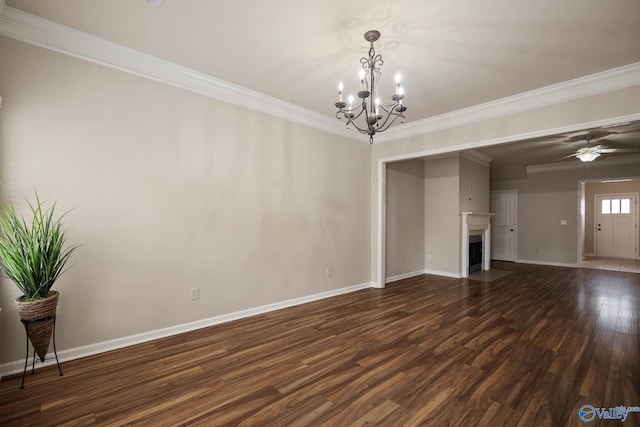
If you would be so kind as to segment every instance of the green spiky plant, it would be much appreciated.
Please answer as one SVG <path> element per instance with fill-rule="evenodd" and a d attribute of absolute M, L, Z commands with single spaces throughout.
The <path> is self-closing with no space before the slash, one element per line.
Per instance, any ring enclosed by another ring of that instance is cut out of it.
<path fill-rule="evenodd" d="M 15 283 L 25 296 L 25 300 L 31 301 L 46 298 L 59 276 L 66 271 L 65 265 L 78 246 L 65 249 L 66 236 L 62 224 L 63 215 L 58 218 L 54 217 L 55 211 L 55 203 L 45 209 L 36 191 L 36 200 L 35 204 L 28 203 L 32 214 L 32 218 L 30 223 L 17 213 L 12 203 L 2 205 L 3 212 L 0 216 L 0 261 L 5 275 Z"/>

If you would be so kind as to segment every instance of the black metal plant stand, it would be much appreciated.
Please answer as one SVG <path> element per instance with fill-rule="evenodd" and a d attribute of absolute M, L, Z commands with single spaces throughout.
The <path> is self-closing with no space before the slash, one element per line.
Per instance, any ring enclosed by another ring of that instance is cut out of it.
<path fill-rule="evenodd" d="M 31 320 L 21 320 L 25 328 L 26 336 L 26 349 L 25 362 L 20 389 L 24 389 L 24 382 L 28 364 L 29 354 L 29 333 L 28 324 L 42 322 L 47 321 L 53 319 L 53 343 L 54 353 L 56 360 L 57 365 L 59 372 L 59 376 L 63 376 L 63 375 L 57 354 L 55 337 L 56 325 L 56 316 L 54 315 Z M 35 374 L 35 362 L 36 352 L 34 347 L 33 353 L 32 368 L 31 376 Z"/>

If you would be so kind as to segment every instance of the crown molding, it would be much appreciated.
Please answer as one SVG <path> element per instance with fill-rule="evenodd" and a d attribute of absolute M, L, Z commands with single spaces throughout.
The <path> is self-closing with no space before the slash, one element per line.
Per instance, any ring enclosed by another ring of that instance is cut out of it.
<path fill-rule="evenodd" d="M 493 159 L 486 155 L 474 150 L 467 150 L 460 153 L 460 156 L 479 164 L 483 166 L 490 167 L 490 164 Z"/>
<path fill-rule="evenodd" d="M 403 124 L 388 131 L 377 138 L 376 143 L 383 143 L 425 134 L 440 130 L 505 116 L 511 114 L 530 110 L 633 86 L 640 85 L 640 62 L 627 65 L 552 85 L 447 113 L 410 123 Z"/>
<path fill-rule="evenodd" d="M 439 159 L 443 159 L 452 157 L 463 158 L 481 165 L 483 166 L 490 167 L 490 163 L 492 160 L 492 158 L 476 151 L 472 150 L 463 150 L 461 151 L 449 151 L 444 153 L 432 155 L 427 157 L 421 158 L 424 162 Z"/>
<path fill-rule="evenodd" d="M 362 142 L 361 134 L 346 129 L 344 124 L 330 117 L 214 77 L 145 53 L 21 11 L 5 5 L 5 0 L 0 0 L 0 35 L 170 85 L 277 117 L 347 138 Z M 575 79 L 432 117 L 392 128 L 376 136 L 376 144 L 426 134 L 435 131 L 490 119 L 640 84 L 640 62 Z"/>
<path fill-rule="evenodd" d="M 574 160 L 557 163 L 552 163 L 526 166 L 526 170 L 527 174 L 547 173 L 549 172 L 592 168 L 616 166 L 632 164 L 640 164 L 640 154 L 633 154 L 635 155 L 622 156 L 597 160 L 588 163 L 580 161 Z"/>
<path fill-rule="evenodd" d="M 180 88 L 209 97 L 227 102 L 348 138 L 363 141 L 359 136 L 348 131 L 343 124 L 327 116 L 241 86 L 145 53 L 21 11 L 5 5 L 4 0 L 0 0 L 0 35 L 136 75 Z"/>

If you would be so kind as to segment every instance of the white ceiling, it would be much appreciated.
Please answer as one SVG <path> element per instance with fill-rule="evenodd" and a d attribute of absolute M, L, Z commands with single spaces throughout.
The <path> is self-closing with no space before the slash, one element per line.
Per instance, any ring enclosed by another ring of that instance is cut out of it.
<path fill-rule="evenodd" d="M 413 121 L 640 61 L 640 0 L 413 0 L 353 0 L 349 2 L 333 0 L 310 2 L 299 0 L 258 1 L 254 0 L 164 0 L 159 8 L 143 0 L 6 0 L 7 5 L 165 59 L 329 116 L 334 116 L 338 81 L 344 81 L 346 94 L 356 91 L 359 57 L 365 54 L 368 47 L 362 36 L 366 30 L 376 29 L 383 33 L 376 50 L 384 56 L 383 85 L 391 95 L 393 74 L 402 73 L 407 95 L 407 122 Z"/>

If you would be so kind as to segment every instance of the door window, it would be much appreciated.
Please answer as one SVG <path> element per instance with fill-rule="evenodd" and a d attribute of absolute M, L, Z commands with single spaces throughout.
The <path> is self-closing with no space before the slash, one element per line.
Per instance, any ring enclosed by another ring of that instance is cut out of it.
<path fill-rule="evenodd" d="M 601 203 L 601 213 L 604 215 L 630 214 L 631 208 L 631 199 L 627 198 L 621 199 L 603 199 Z"/>

